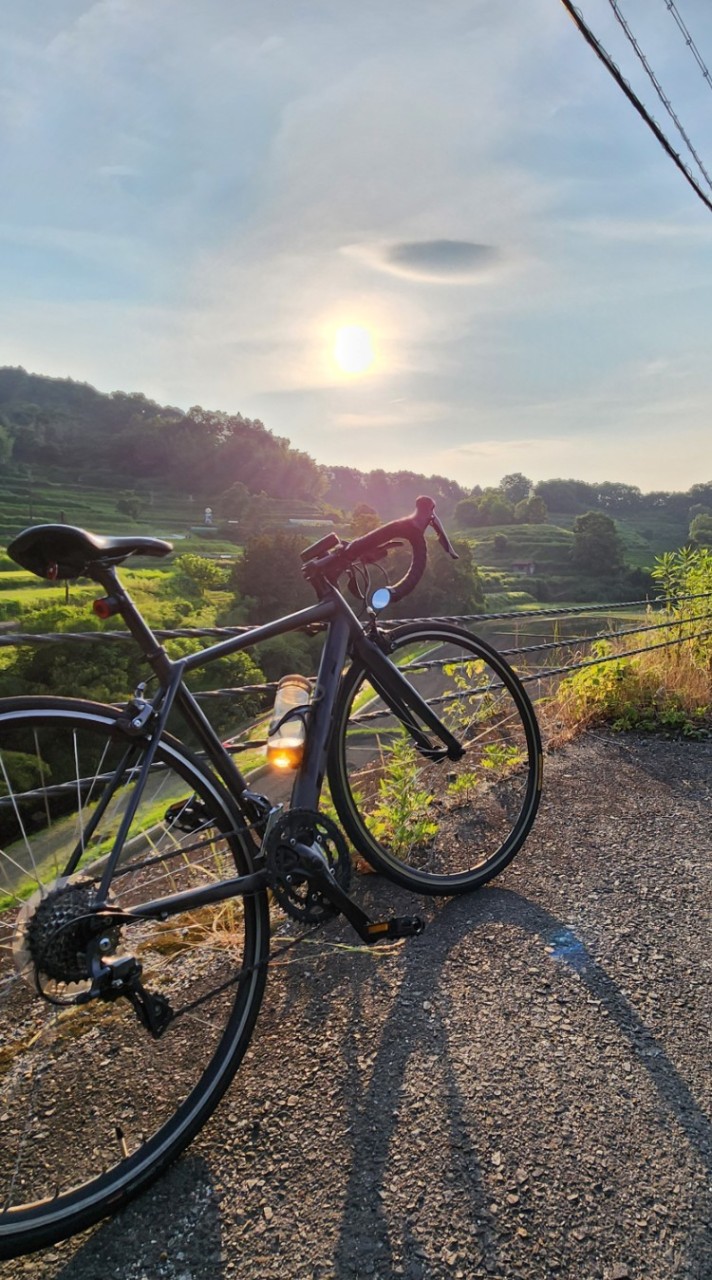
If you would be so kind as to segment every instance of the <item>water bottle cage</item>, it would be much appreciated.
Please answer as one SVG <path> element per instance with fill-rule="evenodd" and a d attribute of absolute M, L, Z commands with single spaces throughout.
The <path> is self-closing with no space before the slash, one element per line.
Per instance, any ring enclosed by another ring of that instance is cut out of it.
<path fill-rule="evenodd" d="M 283 725 L 289 721 L 297 719 L 301 720 L 306 730 L 308 728 L 307 719 L 311 711 L 311 703 L 307 705 L 289 708 L 279 719 L 270 723 L 267 730 L 267 736 L 270 737 L 278 732 Z"/>

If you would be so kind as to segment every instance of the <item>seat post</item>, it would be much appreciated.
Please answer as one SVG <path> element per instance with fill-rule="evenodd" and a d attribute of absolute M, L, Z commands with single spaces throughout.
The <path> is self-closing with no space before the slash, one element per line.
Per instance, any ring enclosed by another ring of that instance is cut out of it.
<path fill-rule="evenodd" d="M 173 665 L 163 646 L 145 621 L 130 595 L 119 579 L 115 567 L 94 560 L 87 568 L 88 575 L 102 586 L 116 603 L 118 612 L 152 668 L 163 684 L 169 683 Z"/>

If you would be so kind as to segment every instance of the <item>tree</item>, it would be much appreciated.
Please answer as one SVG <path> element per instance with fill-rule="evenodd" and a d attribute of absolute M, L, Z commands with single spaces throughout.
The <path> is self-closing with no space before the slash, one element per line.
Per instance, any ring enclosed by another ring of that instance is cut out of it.
<path fill-rule="evenodd" d="M 250 621 L 267 622 L 283 614 L 296 611 L 314 602 L 313 590 L 305 580 L 301 571 L 300 553 L 306 543 L 303 537 L 282 532 L 262 534 L 248 540 L 243 558 L 235 564 L 229 583 L 242 595 L 250 598 L 248 613 Z"/>
<path fill-rule="evenodd" d="M 695 516 L 690 525 L 689 532 L 690 541 L 698 546 L 712 547 L 712 514 L 699 513 Z"/>
<path fill-rule="evenodd" d="M 481 521 L 479 506 L 479 501 L 475 498 L 466 498 L 457 503 L 455 510 L 455 518 L 458 524 L 465 528 L 476 527 Z"/>
<path fill-rule="evenodd" d="M 514 505 L 528 498 L 532 489 L 532 481 L 521 473 L 513 473 L 504 476 L 500 482 L 500 490 L 505 499 Z"/>
<path fill-rule="evenodd" d="M 452 544 L 460 557 L 456 561 L 445 555 L 435 543 L 429 540 L 427 565 L 423 577 L 414 592 L 398 604 L 394 610 L 395 615 L 405 616 L 440 617 L 472 614 L 483 610 L 485 602 L 484 586 L 473 558 L 472 550 L 468 543 L 456 541 Z M 402 570 L 395 571 L 389 575 L 393 582 Z"/>
<path fill-rule="evenodd" d="M 572 479 L 553 479 L 539 482 L 535 485 L 535 493 L 542 497 L 550 511 L 572 514 L 584 512 L 597 503 L 597 492 L 600 487 Z"/>
<path fill-rule="evenodd" d="M 120 513 L 128 516 L 133 519 L 137 519 L 141 509 L 141 504 L 137 494 L 127 493 L 118 498 L 116 505 L 116 510 Z"/>
<path fill-rule="evenodd" d="M 514 508 L 511 502 L 507 500 L 499 489 L 490 487 L 485 489 L 478 501 L 481 523 L 489 526 L 499 524 L 505 524 L 512 523 L 514 519 Z"/>
<path fill-rule="evenodd" d="M 548 513 L 546 504 L 543 499 L 538 495 L 534 495 L 517 503 L 515 509 L 515 518 L 518 523 L 532 523 L 536 524 L 546 522 Z"/>
<path fill-rule="evenodd" d="M 365 503 L 360 503 L 353 509 L 351 520 L 351 536 L 354 538 L 360 537 L 378 527 L 381 522 L 377 512 L 369 505 Z"/>
<path fill-rule="evenodd" d="M 205 591 L 223 588 L 227 585 L 227 574 L 225 566 L 211 559 L 191 553 L 184 553 L 177 558 L 175 564 L 175 585 L 177 590 L 190 596 L 202 598 Z"/>
<path fill-rule="evenodd" d="M 577 517 L 574 525 L 574 537 L 573 560 L 580 567 L 595 575 L 607 576 L 615 574 L 623 565 L 623 547 L 613 519 L 601 512 L 590 512 Z"/>
<path fill-rule="evenodd" d="M 229 488 L 221 493 L 216 501 L 216 507 L 220 518 L 227 520 L 240 520 L 244 514 L 250 502 L 250 494 L 246 485 L 240 481 L 235 481 Z"/>

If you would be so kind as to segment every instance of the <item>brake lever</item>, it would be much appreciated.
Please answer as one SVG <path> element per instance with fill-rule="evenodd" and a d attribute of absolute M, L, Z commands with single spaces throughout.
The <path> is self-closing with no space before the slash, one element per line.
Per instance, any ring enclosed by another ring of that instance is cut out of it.
<path fill-rule="evenodd" d="M 433 512 L 429 522 L 435 531 L 439 542 L 444 551 L 453 559 L 457 559 L 460 557 L 450 542 L 441 522 L 437 515 Z"/>

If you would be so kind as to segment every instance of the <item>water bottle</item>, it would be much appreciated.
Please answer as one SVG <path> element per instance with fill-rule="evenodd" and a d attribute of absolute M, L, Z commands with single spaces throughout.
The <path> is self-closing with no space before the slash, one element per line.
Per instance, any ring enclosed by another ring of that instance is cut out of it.
<path fill-rule="evenodd" d="M 297 769 L 303 758 L 306 736 L 305 715 L 296 710 L 308 706 L 311 694 L 311 682 L 301 674 L 286 675 L 280 680 L 277 689 L 271 722 L 269 726 L 266 753 L 267 763 L 280 770 Z"/>

